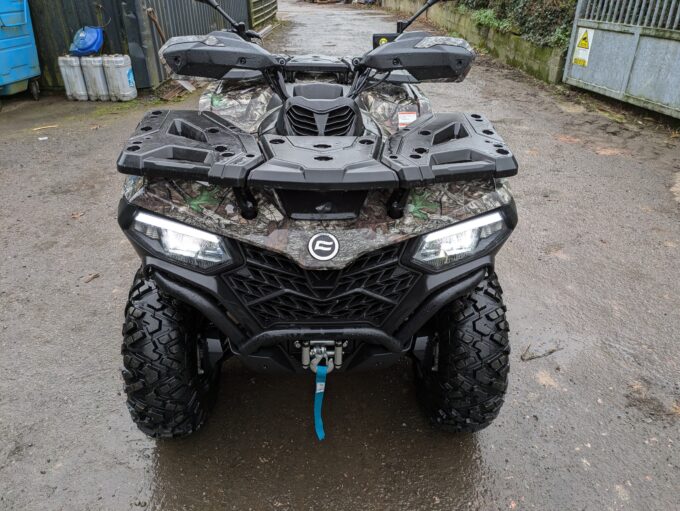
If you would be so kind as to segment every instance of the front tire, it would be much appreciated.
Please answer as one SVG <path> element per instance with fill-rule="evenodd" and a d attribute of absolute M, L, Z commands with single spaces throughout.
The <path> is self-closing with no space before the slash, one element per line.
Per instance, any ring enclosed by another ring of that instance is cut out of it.
<path fill-rule="evenodd" d="M 453 432 L 474 432 L 487 427 L 497 416 L 503 404 L 508 382 L 510 348 L 508 338 L 508 324 L 506 320 L 501 288 L 495 273 L 489 273 L 472 292 L 442 309 L 431 321 L 432 333 L 426 347 L 423 360 L 415 360 L 416 385 L 419 401 L 432 424 L 441 429 Z"/>
<path fill-rule="evenodd" d="M 154 438 L 171 438 L 187 436 L 201 427 L 214 403 L 219 383 L 219 366 L 209 367 L 203 359 L 196 320 L 188 309 L 160 292 L 152 279 L 147 279 L 138 273 L 131 289 L 125 313 L 122 351 L 124 367 L 123 372 L 128 409 L 133 420 L 141 431 Z"/>

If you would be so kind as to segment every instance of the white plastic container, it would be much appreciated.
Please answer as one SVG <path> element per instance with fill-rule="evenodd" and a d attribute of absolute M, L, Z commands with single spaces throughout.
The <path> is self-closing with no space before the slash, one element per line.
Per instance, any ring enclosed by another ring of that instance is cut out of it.
<path fill-rule="evenodd" d="M 89 98 L 92 101 L 110 101 L 110 96 L 103 66 L 103 60 L 101 56 L 86 56 L 80 58 L 82 70 Z"/>
<path fill-rule="evenodd" d="M 70 56 L 59 56 L 58 63 L 65 86 L 67 98 L 70 100 L 88 101 L 88 94 L 79 58 Z"/>
<path fill-rule="evenodd" d="M 127 55 L 112 55 L 108 56 L 103 56 L 103 65 L 110 96 L 112 101 L 129 101 L 137 97 L 137 92 L 130 57 Z"/>

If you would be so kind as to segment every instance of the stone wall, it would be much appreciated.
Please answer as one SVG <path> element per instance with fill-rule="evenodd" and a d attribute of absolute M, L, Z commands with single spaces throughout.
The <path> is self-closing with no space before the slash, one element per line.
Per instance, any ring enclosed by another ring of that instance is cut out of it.
<path fill-rule="evenodd" d="M 557 83 L 561 82 L 564 67 L 566 52 L 562 49 L 539 46 L 524 39 L 520 36 L 479 25 L 474 21 L 470 12 L 460 12 L 455 5 L 448 3 L 440 3 L 431 8 L 427 14 L 427 19 L 440 29 L 460 35 L 467 40 L 474 46 L 482 48 L 501 61 L 548 83 Z M 413 13 L 423 4 L 419 0 L 382 0 L 382 6 L 389 10 L 407 13 Z"/>

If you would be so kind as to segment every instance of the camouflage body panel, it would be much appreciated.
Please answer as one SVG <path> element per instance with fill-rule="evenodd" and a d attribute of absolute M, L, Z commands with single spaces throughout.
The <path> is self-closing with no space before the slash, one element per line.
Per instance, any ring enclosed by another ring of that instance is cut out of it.
<path fill-rule="evenodd" d="M 311 221 L 293 220 L 283 215 L 277 206 L 275 196 L 267 190 L 257 194 L 258 216 L 251 221 L 241 217 L 232 189 L 194 181 L 185 181 L 129 176 L 125 181 L 124 196 L 129 202 L 148 211 L 230 238 L 286 255 L 302 267 L 310 269 L 342 269 L 362 254 L 436 230 L 502 206 L 513 201 L 505 180 L 476 180 L 438 184 L 412 190 L 404 216 L 396 221 L 385 213 L 389 191 L 370 192 L 359 217 L 354 220 L 332 221 Z M 331 261 L 319 261 L 311 257 L 307 248 L 310 237 L 319 232 L 331 233 L 338 239 L 340 247 L 338 254 Z"/>

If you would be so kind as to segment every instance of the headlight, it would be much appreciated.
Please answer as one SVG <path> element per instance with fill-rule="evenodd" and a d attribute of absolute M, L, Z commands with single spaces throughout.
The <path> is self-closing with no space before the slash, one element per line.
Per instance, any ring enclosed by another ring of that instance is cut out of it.
<path fill-rule="evenodd" d="M 155 248 L 163 253 L 167 257 L 176 261 L 205 269 L 230 262 L 232 259 L 223 241 L 219 236 L 170 220 L 143 212 L 138 212 L 135 216 L 132 227 L 137 232 L 149 239 L 157 242 Z"/>
<path fill-rule="evenodd" d="M 423 236 L 414 255 L 414 260 L 424 264 L 435 270 L 440 270 L 453 265 L 462 260 L 488 247 L 491 242 L 496 238 L 495 234 L 508 229 L 499 211 L 458 223 L 452 226 Z"/>

